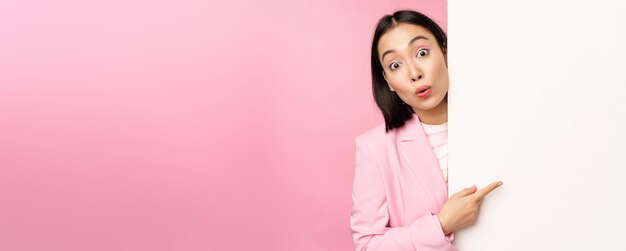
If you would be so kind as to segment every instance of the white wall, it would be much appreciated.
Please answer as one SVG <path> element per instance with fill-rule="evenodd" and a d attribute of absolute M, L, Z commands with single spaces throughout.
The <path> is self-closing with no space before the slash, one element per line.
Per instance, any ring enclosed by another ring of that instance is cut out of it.
<path fill-rule="evenodd" d="M 626 4 L 622 1 L 599 0 L 593 1 L 544 1 L 448 0 L 449 63 L 450 77 L 450 194 L 473 184 L 481 187 L 494 180 L 502 180 L 504 185 L 489 195 L 484 202 L 478 224 L 456 234 L 455 245 L 464 251 L 481 250 L 626 250 L 621 241 L 626 233 L 626 153 L 624 149 L 626 136 L 626 61 L 626 15 Z"/>

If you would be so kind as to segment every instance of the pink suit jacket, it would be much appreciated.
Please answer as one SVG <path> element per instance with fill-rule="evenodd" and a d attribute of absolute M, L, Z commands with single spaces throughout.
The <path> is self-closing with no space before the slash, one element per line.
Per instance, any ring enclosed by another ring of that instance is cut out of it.
<path fill-rule="evenodd" d="M 356 137 L 356 162 L 354 173 L 352 196 L 353 203 L 350 220 L 354 250 L 383 251 L 401 251 L 407 250 L 428 251 L 459 250 L 452 245 L 453 235 L 445 236 L 436 215 L 448 198 L 447 186 L 435 155 L 418 117 L 414 114 L 412 119 L 408 121 L 400 128 L 385 133 L 385 127 L 383 123 Z"/>

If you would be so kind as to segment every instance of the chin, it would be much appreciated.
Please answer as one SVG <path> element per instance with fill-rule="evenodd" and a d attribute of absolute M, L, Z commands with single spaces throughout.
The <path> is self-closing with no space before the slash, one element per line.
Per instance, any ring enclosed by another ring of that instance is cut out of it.
<path fill-rule="evenodd" d="M 430 99 L 425 102 L 422 102 L 415 106 L 416 109 L 424 111 L 429 110 L 430 110 L 436 107 L 442 102 L 443 102 L 443 98 L 438 98 L 440 99 Z"/>

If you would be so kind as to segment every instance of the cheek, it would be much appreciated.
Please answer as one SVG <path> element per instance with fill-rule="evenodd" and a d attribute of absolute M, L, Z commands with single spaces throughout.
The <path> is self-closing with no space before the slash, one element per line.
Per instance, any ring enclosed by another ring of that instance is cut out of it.
<path fill-rule="evenodd" d="M 392 86 L 395 90 L 400 91 L 408 88 L 409 84 L 407 78 L 402 76 L 406 76 L 407 75 L 400 71 L 398 71 L 391 74 L 387 75 L 388 82 L 390 86 Z"/>
<path fill-rule="evenodd" d="M 439 80 L 440 84 L 446 87 L 447 87 L 449 83 L 447 67 L 445 65 L 441 65 L 438 69 Z"/>
<path fill-rule="evenodd" d="M 425 66 L 425 70 L 427 75 L 433 76 L 437 78 L 439 78 L 441 70 L 439 64 L 438 60 L 430 60 L 432 61 L 428 61 L 428 62 Z"/>
<path fill-rule="evenodd" d="M 447 84 L 448 79 L 447 70 L 447 69 L 443 61 L 439 61 L 431 63 L 429 66 L 429 74 L 435 78 L 433 81 L 441 85 L 442 84 Z"/>

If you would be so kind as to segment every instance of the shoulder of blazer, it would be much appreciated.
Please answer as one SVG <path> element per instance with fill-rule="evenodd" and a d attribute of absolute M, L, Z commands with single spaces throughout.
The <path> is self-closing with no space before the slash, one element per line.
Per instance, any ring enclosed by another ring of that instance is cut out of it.
<path fill-rule="evenodd" d="M 375 158 L 379 158 L 378 156 L 383 156 L 387 154 L 389 144 L 395 145 L 398 130 L 396 129 L 385 132 L 385 124 L 384 122 L 377 125 L 365 132 L 357 136 L 355 140 L 355 144 L 360 144 L 366 146 L 369 151 L 376 156 Z"/>
<path fill-rule="evenodd" d="M 385 132 L 385 123 L 383 122 L 379 124 L 365 132 L 356 137 L 365 143 L 369 146 L 376 146 L 378 145 L 383 146 L 386 141 L 391 140 L 396 144 L 401 141 L 412 141 L 422 139 L 422 140 L 427 139 L 425 133 L 420 125 L 420 121 L 419 117 L 414 113 L 412 119 L 407 120 L 403 126 L 389 131 L 390 132 Z"/>
<path fill-rule="evenodd" d="M 388 132 L 385 132 L 385 123 L 383 122 L 373 127 L 361 134 L 356 137 L 358 140 L 363 142 L 370 146 L 377 145 L 378 145 L 384 142 L 386 138 L 393 137 L 391 136 L 395 134 L 396 130 L 392 130 Z"/>

